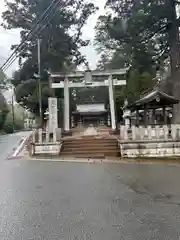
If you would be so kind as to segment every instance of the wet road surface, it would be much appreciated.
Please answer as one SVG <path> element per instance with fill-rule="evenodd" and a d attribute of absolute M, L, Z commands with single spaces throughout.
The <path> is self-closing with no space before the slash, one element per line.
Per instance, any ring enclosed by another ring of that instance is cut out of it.
<path fill-rule="evenodd" d="M 0 161 L 5 159 L 11 155 L 13 151 L 14 148 L 17 148 L 20 142 L 23 138 L 24 137 L 30 134 L 29 132 L 18 132 L 18 133 L 6 135 L 0 135 Z"/>
<path fill-rule="evenodd" d="M 17 240 L 28 240 L 32 239 L 37 240 L 41 239 L 46 240 L 82 240 L 86 239 L 107 240 L 131 239 L 135 240 L 158 239 L 179 239 L 180 235 L 180 190 L 179 183 L 180 181 L 179 166 L 152 165 L 98 164 L 76 163 L 60 163 L 56 162 L 28 161 L 9 160 L 0 162 L 0 239 Z"/>

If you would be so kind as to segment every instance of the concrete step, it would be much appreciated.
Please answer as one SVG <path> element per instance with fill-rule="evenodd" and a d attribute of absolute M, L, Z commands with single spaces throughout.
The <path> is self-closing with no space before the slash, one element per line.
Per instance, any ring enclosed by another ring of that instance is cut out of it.
<path fill-rule="evenodd" d="M 66 155 L 62 154 L 60 156 L 62 159 L 63 157 L 66 158 L 73 158 L 71 159 L 76 158 L 84 159 L 82 158 L 87 159 L 104 159 L 105 157 L 105 156 L 101 154 L 97 154 L 85 155 L 78 155 L 78 154 L 74 156 L 65 154 Z"/>
<path fill-rule="evenodd" d="M 110 150 L 115 150 L 113 151 L 117 150 L 117 146 L 113 146 L 112 144 L 112 146 L 108 146 L 107 148 L 103 146 L 95 145 L 91 146 L 87 146 L 85 147 L 81 146 L 81 148 L 77 146 L 63 146 L 63 150 L 66 151 L 71 151 L 79 149 L 86 150 L 96 151 L 97 149 L 98 151 L 102 150 L 106 151 L 107 149 Z"/>
<path fill-rule="evenodd" d="M 63 153 L 78 153 L 76 152 L 85 153 L 99 153 L 103 152 L 104 153 L 119 152 L 117 148 L 115 149 L 82 149 L 78 148 L 76 149 L 63 149 Z"/>
<path fill-rule="evenodd" d="M 66 152 L 61 152 L 63 153 L 59 155 L 62 156 L 66 156 L 77 157 L 75 158 L 82 156 L 80 157 L 88 158 L 92 157 L 90 158 L 98 157 L 98 156 L 102 158 L 109 157 L 118 157 L 120 155 L 119 152 L 115 152 L 103 153 L 102 152 L 98 153 L 94 152 L 96 153 L 90 152 L 74 152 L 76 153 L 68 152 L 70 153 Z"/>
<path fill-rule="evenodd" d="M 106 145 L 115 145 L 119 143 L 116 141 L 85 141 L 81 140 L 83 141 L 77 141 L 67 142 L 63 142 L 64 145 L 72 145 L 70 144 L 78 145 L 82 144 L 87 145 L 91 144 Z"/>
<path fill-rule="evenodd" d="M 71 138 L 67 138 L 63 140 L 63 147 L 60 156 L 66 156 L 78 158 L 78 157 L 83 158 L 104 158 L 109 156 L 110 157 L 116 157 L 120 155 L 118 147 L 118 143 L 116 138 L 112 138 L 108 136 L 107 137 L 97 136 L 84 136 L 86 137 Z"/>
<path fill-rule="evenodd" d="M 63 143 L 63 146 L 66 147 L 89 147 L 87 146 L 97 147 L 97 146 L 106 148 L 107 147 L 117 146 L 116 147 L 118 146 L 118 143 L 114 142 L 116 143 L 104 143 L 90 142 L 92 143 L 88 142 L 90 143 L 84 142 L 77 143 L 77 142 L 66 143 L 67 142 Z"/>
<path fill-rule="evenodd" d="M 82 142 L 86 142 L 87 143 L 92 142 L 103 143 L 101 142 L 106 143 L 113 143 L 118 141 L 115 139 L 70 139 L 64 140 L 63 138 L 63 142 L 66 143 L 77 142 L 77 143 Z"/>

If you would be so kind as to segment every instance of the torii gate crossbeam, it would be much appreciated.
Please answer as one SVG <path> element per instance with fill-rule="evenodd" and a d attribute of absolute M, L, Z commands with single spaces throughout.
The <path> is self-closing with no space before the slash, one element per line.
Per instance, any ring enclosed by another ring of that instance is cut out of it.
<path fill-rule="evenodd" d="M 111 124 L 112 130 L 116 130 L 115 106 L 114 99 L 114 86 L 121 86 L 126 85 L 126 80 L 117 80 L 118 76 L 124 76 L 128 70 L 130 68 L 125 68 L 125 69 L 106 71 L 84 71 L 86 72 L 81 71 L 77 71 L 73 73 L 66 74 L 62 73 L 52 73 L 50 76 L 50 87 L 54 89 L 60 88 L 64 88 L 64 131 L 70 131 L 70 120 L 69 111 L 70 113 L 69 104 L 69 88 L 91 87 L 100 87 L 105 86 L 109 88 L 109 100 L 110 104 L 111 120 Z M 96 78 L 97 77 L 105 77 L 106 79 L 107 80 L 101 81 L 92 81 L 92 77 Z M 53 79 L 57 79 L 58 78 L 61 80 L 58 82 L 54 82 Z M 79 79 L 79 81 L 74 81 L 74 79 Z"/>

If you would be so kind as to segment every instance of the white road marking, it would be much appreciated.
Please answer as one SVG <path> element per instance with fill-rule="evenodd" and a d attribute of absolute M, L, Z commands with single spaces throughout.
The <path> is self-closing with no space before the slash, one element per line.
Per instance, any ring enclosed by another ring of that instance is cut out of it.
<path fill-rule="evenodd" d="M 23 139 L 19 145 L 14 152 L 12 156 L 13 157 L 17 157 L 21 149 L 25 143 L 26 141 L 29 137 L 31 133 L 29 133 L 29 135 L 24 136 Z"/>

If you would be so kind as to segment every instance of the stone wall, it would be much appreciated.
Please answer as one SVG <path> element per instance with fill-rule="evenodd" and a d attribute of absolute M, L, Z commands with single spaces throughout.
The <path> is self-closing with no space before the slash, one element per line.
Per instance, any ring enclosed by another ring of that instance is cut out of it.
<path fill-rule="evenodd" d="M 119 145 L 122 157 L 126 158 L 159 157 L 175 157 L 180 156 L 180 125 L 175 125 L 167 126 L 165 125 L 161 127 L 157 126 L 153 129 L 150 125 L 146 128 L 142 127 L 138 127 L 132 126 L 130 129 L 126 126 L 121 126 L 120 131 L 120 136 Z"/>
<path fill-rule="evenodd" d="M 179 157 L 180 155 L 180 141 L 178 142 L 172 141 L 168 142 L 162 141 L 157 142 L 153 141 L 144 141 L 134 142 L 130 141 L 132 142 L 120 142 L 121 156 L 123 158 L 165 158 L 170 157 L 168 158 L 175 157 Z"/>

